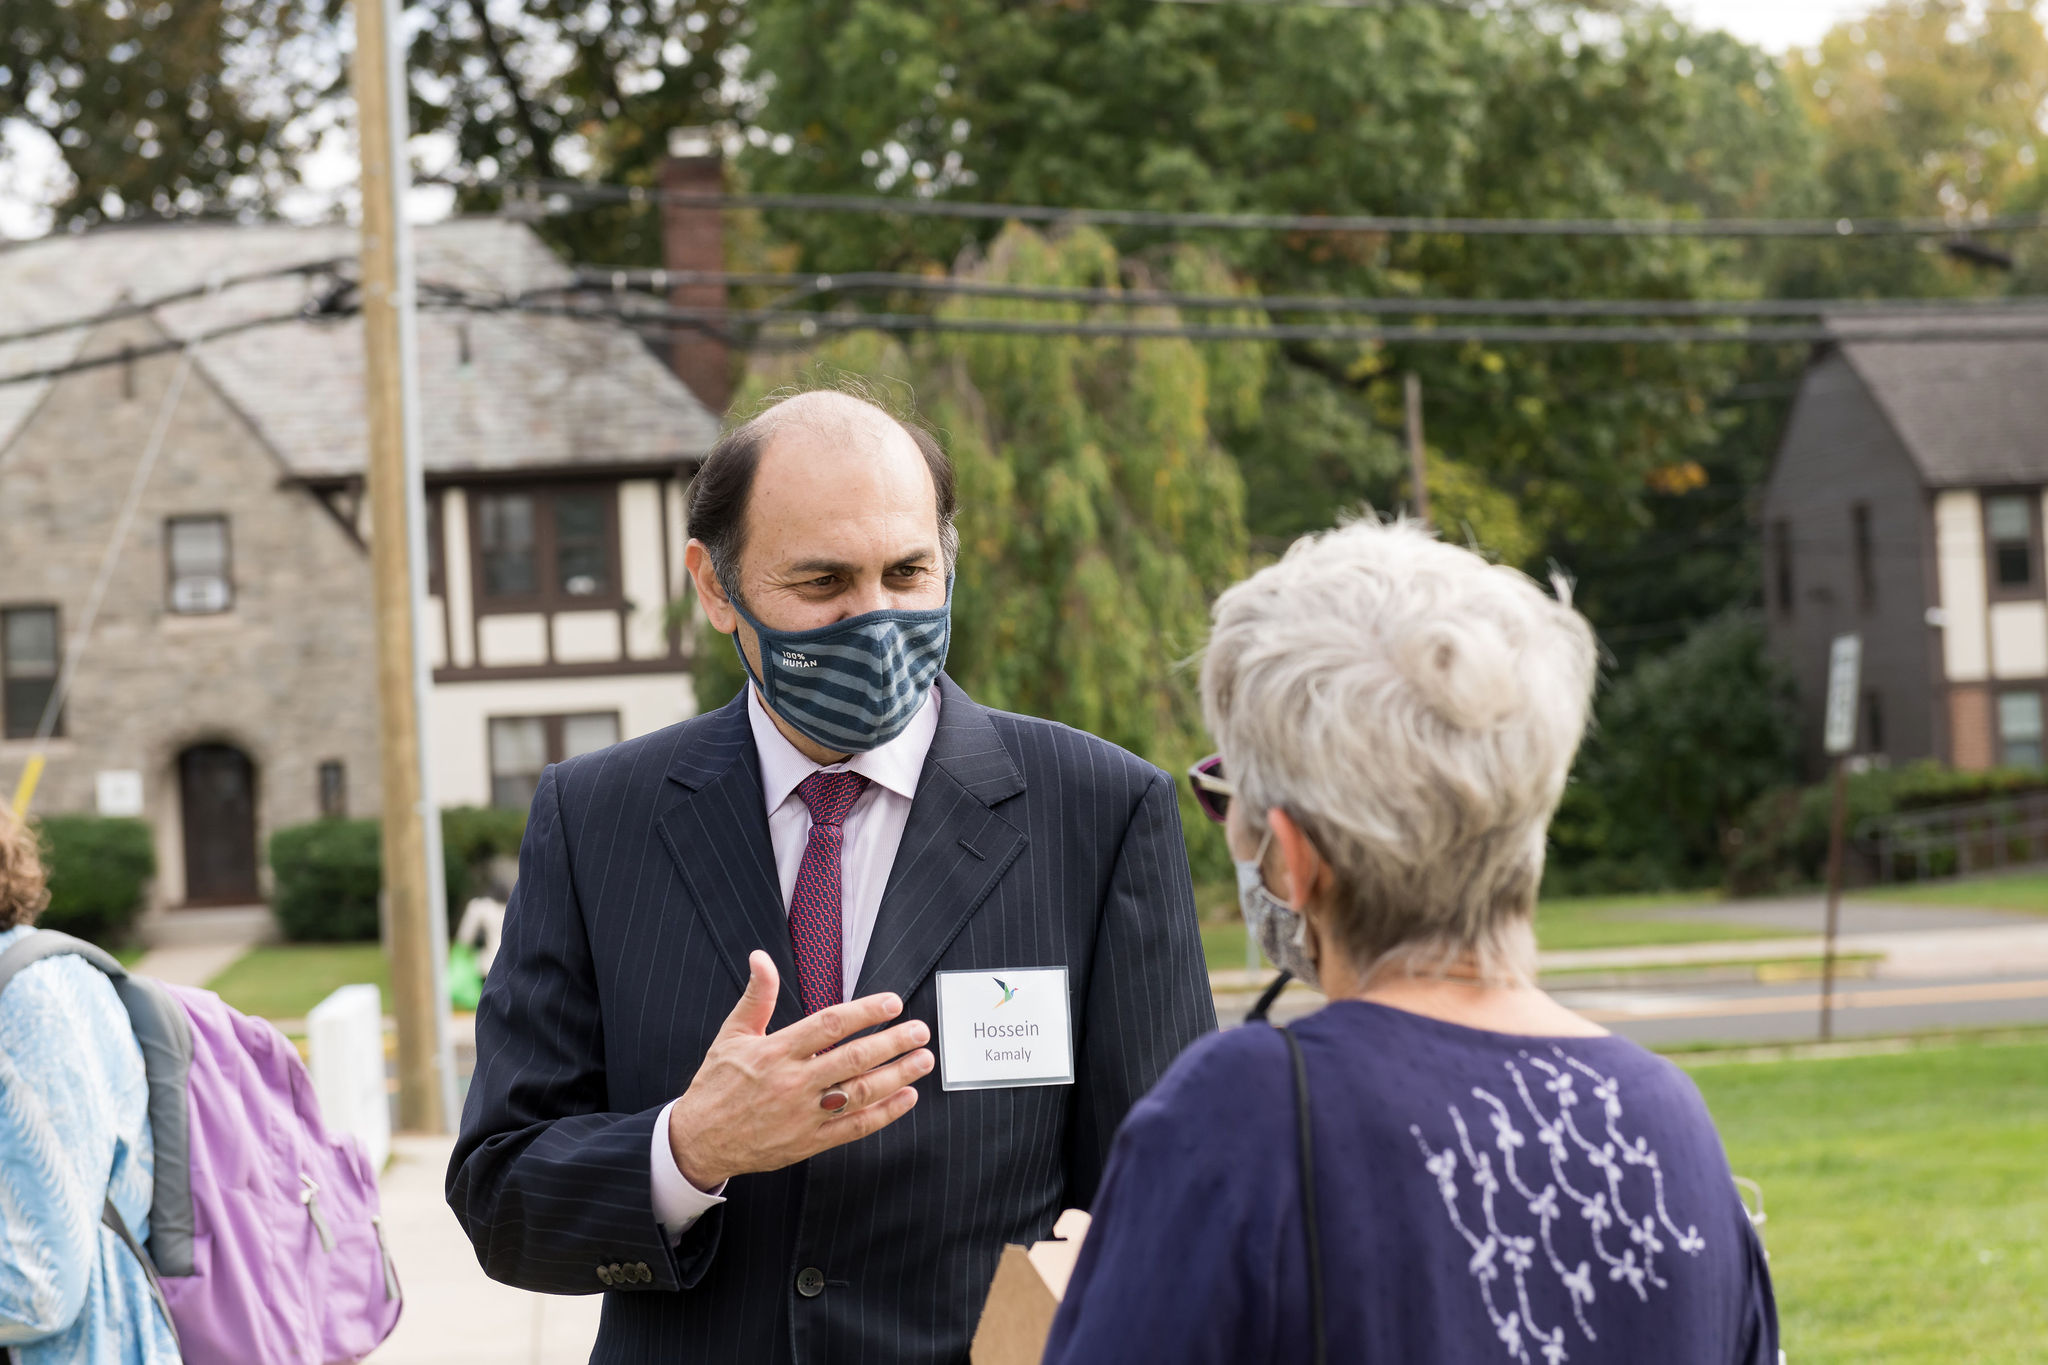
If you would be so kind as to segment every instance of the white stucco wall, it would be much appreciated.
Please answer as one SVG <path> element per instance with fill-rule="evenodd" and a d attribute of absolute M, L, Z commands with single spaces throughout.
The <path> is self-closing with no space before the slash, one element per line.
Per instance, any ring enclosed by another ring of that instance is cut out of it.
<path fill-rule="evenodd" d="M 1943 653 L 1947 680 L 1953 682 L 1983 681 L 1989 674 L 1990 660 L 1985 553 L 1981 505 L 1977 492 L 1951 490 L 1937 494 L 1934 505 L 1935 543 L 1939 604 L 1944 616 Z"/>
<path fill-rule="evenodd" d="M 2048 601 L 1997 602 L 1990 609 L 1990 652 L 1993 676 L 2000 679 L 2036 679 L 2048 674 Z"/>
<path fill-rule="evenodd" d="M 478 626 L 481 665 L 494 667 L 537 665 L 547 662 L 546 617 L 539 613 L 493 614 L 482 616 Z"/>
<path fill-rule="evenodd" d="M 634 738 L 694 715 L 695 699 L 687 674 L 626 674 L 607 677 L 435 684 L 429 702 L 431 724 L 426 738 L 431 750 L 437 798 L 444 806 L 490 804 L 488 721 L 494 717 L 522 716 L 614 711 L 619 714 L 621 739 Z"/>

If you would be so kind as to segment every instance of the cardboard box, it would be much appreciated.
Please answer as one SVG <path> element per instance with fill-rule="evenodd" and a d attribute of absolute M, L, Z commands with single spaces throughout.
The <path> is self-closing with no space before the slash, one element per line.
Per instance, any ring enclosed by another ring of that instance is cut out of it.
<path fill-rule="evenodd" d="M 1084 1210 L 1068 1209 L 1057 1219 L 1053 1239 L 1030 1246 L 1010 1245 L 1004 1248 L 971 1349 L 971 1365 L 1038 1365 L 1090 1222 Z"/>

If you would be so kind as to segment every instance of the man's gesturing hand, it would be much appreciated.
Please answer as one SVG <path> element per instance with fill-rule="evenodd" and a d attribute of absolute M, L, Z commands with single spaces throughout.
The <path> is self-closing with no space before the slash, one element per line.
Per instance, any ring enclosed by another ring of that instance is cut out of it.
<path fill-rule="evenodd" d="M 669 1142 L 679 1170 L 697 1188 L 710 1192 L 734 1175 L 780 1169 L 832 1147 L 866 1136 L 902 1117 L 918 1100 L 911 1083 L 932 1070 L 928 1026 L 914 1019 L 835 1049 L 841 1040 L 899 1015 L 903 1002 L 893 994 L 875 995 L 829 1007 L 771 1035 L 767 1030 L 779 989 L 779 975 L 767 952 L 751 953 L 749 983 L 689 1086 L 670 1111 Z M 824 1091 L 836 1087 L 848 1096 L 843 1107 L 832 1113 L 820 1107 Z"/>

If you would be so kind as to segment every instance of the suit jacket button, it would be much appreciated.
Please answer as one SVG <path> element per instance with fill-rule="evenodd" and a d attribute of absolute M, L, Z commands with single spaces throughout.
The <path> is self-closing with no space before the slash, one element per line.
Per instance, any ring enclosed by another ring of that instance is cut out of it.
<path fill-rule="evenodd" d="M 645 1284 L 652 1282 L 653 1277 L 649 1266 L 644 1263 L 635 1263 L 633 1269 L 637 1282 Z"/>
<path fill-rule="evenodd" d="M 611 1270 L 608 1266 L 600 1265 L 595 1272 L 601 1283 L 610 1286 L 613 1282 L 613 1276 Z"/>
<path fill-rule="evenodd" d="M 815 1267 L 807 1267 L 800 1271 L 796 1279 L 796 1288 L 799 1294 L 809 1299 L 821 1294 L 825 1286 L 825 1278 L 821 1270 Z"/>

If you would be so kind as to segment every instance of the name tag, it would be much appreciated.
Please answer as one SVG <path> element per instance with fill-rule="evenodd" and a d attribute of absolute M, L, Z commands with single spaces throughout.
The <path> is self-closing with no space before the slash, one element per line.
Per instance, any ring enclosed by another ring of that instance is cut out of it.
<path fill-rule="evenodd" d="M 955 1090 L 1073 1083 L 1073 1071 L 1067 967 L 985 971 L 944 971 L 936 974 L 939 1021 L 939 1054 L 942 1090 Z"/>

